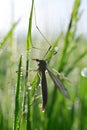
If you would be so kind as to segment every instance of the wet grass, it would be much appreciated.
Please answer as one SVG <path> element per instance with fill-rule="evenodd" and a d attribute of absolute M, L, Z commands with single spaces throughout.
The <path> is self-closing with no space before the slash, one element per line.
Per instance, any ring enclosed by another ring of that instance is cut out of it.
<path fill-rule="evenodd" d="M 73 7 L 71 16 L 67 30 L 66 35 L 58 34 L 58 38 L 54 39 L 49 50 L 44 57 L 48 65 L 51 69 L 55 68 L 57 72 L 63 73 L 65 77 L 59 76 L 55 73 L 61 81 L 66 87 L 70 95 L 70 99 L 65 99 L 60 93 L 49 77 L 46 73 L 48 88 L 48 101 L 44 113 L 40 106 L 42 103 L 41 93 L 40 80 L 40 75 L 38 72 L 30 71 L 30 68 L 34 67 L 34 71 L 37 66 L 32 64 L 35 62 L 30 58 L 37 53 L 41 53 L 41 51 L 35 50 L 33 52 L 33 46 L 37 46 L 33 42 L 32 35 L 32 31 L 33 11 L 34 1 L 32 0 L 31 11 L 30 11 L 28 31 L 25 46 L 26 49 L 22 48 L 25 53 L 23 57 L 18 52 L 16 58 L 14 58 L 14 53 L 10 46 L 9 49 L 6 47 L 11 45 L 7 43 L 9 43 L 12 37 L 14 29 L 17 28 L 18 22 L 13 24 L 13 25 L 7 34 L 0 43 L 0 70 L 0 80 L 1 78 L 0 85 L 0 130 L 8 130 L 12 129 L 17 130 L 86 130 L 87 128 L 86 121 L 87 123 L 87 105 L 86 101 L 87 97 L 86 91 L 87 81 L 86 77 L 82 77 L 81 72 L 84 67 L 87 66 L 86 60 L 85 60 L 87 56 L 86 41 L 79 36 L 76 36 L 77 26 L 80 19 L 79 14 L 79 9 L 81 2 L 80 0 L 75 0 Z M 56 47 L 61 45 L 61 39 L 62 41 L 61 52 L 55 55 L 54 55 Z M 41 41 L 41 45 L 45 43 Z M 11 46 L 14 44 L 12 42 Z M 18 49 L 20 50 L 20 46 Z M 38 58 L 40 57 L 35 57 Z M 18 67 L 17 65 L 18 62 Z"/>

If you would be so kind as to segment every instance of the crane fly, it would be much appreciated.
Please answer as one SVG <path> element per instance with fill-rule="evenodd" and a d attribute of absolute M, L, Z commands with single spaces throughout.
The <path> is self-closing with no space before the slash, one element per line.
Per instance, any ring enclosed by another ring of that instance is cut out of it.
<path fill-rule="evenodd" d="M 70 98 L 69 94 L 67 90 L 59 79 L 51 72 L 47 66 L 46 61 L 45 60 L 33 59 L 34 60 L 37 62 L 38 62 L 38 69 L 41 73 L 41 79 L 42 93 L 42 99 L 43 103 L 42 106 L 42 110 L 44 110 L 47 103 L 47 98 L 48 96 L 47 91 L 47 87 L 46 74 L 45 75 L 46 70 L 47 70 L 50 76 L 54 83 L 60 91 L 66 98 Z"/>
<path fill-rule="evenodd" d="M 47 65 L 45 60 L 35 59 L 31 59 L 34 60 L 37 62 L 38 62 L 38 69 L 41 74 L 41 79 L 42 93 L 42 99 L 43 103 L 42 106 L 42 110 L 44 110 L 47 103 L 48 94 L 47 93 L 47 87 L 46 74 L 45 75 L 46 70 L 47 70 L 49 74 L 55 85 L 66 98 L 70 98 L 69 94 L 67 90 L 62 83 L 50 70 Z M 35 20 L 35 24 L 37 29 L 42 36 L 48 44 L 49 46 L 49 47 L 45 55 L 44 54 L 44 59 L 45 57 L 51 49 L 52 46 L 48 40 L 44 35 L 37 25 L 36 15 L 35 6 L 34 4 L 34 10 Z M 57 52 L 53 53 L 56 54 L 56 53 Z"/>

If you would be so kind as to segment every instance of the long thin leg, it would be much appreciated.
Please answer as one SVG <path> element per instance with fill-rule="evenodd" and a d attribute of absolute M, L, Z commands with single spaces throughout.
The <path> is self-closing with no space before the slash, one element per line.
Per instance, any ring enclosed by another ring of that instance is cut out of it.
<path fill-rule="evenodd" d="M 50 42 L 48 40 L 45 36 L 40 29 L 37 24 L 36 13 L 35 5 L 34 4 L 34 9 L 35 21 L 35 25 L 37 29 L 41 35 L 50 46 L 51 46 Z"/>
<path fill-rule="evenodd" d="M 40 29 L 39 28 L 37 24 L 36 15 L 35 5 L 34 4 L 34 9 L 35 21 L 35 25 L 37 29 L 41 35 L 49 45 L 49 47 L 46 53 L 43 58 L 43 60 L 51 48 L 52 47 L 50 42 L 48 40 L 44 35 Z"/>

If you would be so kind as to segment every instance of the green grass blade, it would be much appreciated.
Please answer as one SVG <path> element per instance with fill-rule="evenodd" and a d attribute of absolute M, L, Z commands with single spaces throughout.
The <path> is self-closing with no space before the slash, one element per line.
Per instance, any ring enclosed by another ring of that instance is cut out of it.
<path fill-rule="evenodd" d="M 83 53 L 78 57 L 77 57 L 71 66 L 71 67 L 66 70 L 65 74 L 66 76 L 75 68 L 76 64 L 80 62 L 81 59 L 82 61 L 82 57 L 83 58 L 87 55 L 87 51 L 86 51 Z"/>
<path fill-rule="evenodd" d="M 74 40 L 72 45 L 67 53 L 66 61 L 68 61 L 68 60 L 71 55 L 72 53 L 73 55 L 73 52 L 77 49 L 78 45 L 79 44 L 81 39 L 81 35 Z"/>
<path fill-rule="evenodd" d="M 25 92 L 24 96 L 25 94 L 24 99 L 24 103 L 23 108 L 25 112 L 25 110 L 26 96 L 26 92 L 28 88 L 27 84 L 28 76 L 29 62 L 29 52 L 31 48 L 32 42 L 31 32 L 32 28 L 32 22 L 33 12 L 34 0 L 32 0 L 31 12 L 30 13 L 29 24 L 27 37 L 26 48 L 26 70 L 25 83 Z"/>
<path fill-rule="evenodd" d="M 18 130 L 19 124 L 19 112 L 20 108 L 19 104 L 20 100 L 19 97 L 20 99 L 20 85 L 21 73 L 22 61 L 22 57 L 21 55 L 18 67 L 18 71 L 17 82 L 16 92 L 15 101 L 15 106 L 14 119 L 14 130 Z"/>
<path fill-rule="evenodd" d="M 26 50 L 29 51 L 30 47 L 31 49 L 32 43 L 31 33 L 32 29 L 32 22 L 33 12 L 34 0 L 32 0 L 32 5 L 30 15 L 29 21 L 29 25 L 28 30 L 27 37 Z"/>
<path fill-rule="evenodd" d="M 38 86 L 40 79 L 39 75 L 37 74 L 39 73 L 37 73 L 34 78 L 33 82 L 31 83 L 32 87 L 32 98 L 34 96 L 35 92 L 36 85 L 37 86 Z"/>
<path fill-rule="evenodd" d="M 63 53 L 61 58 L 59 71 L 61 72 L 63 69 L 66 63 L 66 60 L 67 50 L 71 42 L 73 41 L 75 34 L 78 21 L 78 13 L 81 1 L 82 0 L 75 0 L 73 9 L 72 13 L 68 27 L 68 28 L 65 38 L 64 46 Z"/>
<path fill-rule="evenodd" d="M 29 60 L 30 55 L 29 54 L 32 44 L 32 38 L 31 34 L 32 28 L 32 24 L 33 12 L 34 0 L 32 0 L 31 12 L 30 13 L 29 23 L 27 36 L 26 49 L 26 69 L 25 82 L 25 86 L 24 99 L 23 110 L 25 113 L 25 109 L 27 108 L 25 108 L 27 104 L 28 111 L 26 116 L 24 113 L 24 118 L 25 116 L 24 120 L 26 125 L 26 129 L 28 130 L 31 129 L 31 112 L 29 104 L 30 104 L 30 99 L 31 101 L 30 97 L 31 93 L 28 89 L 28 87 L 29 87 L 27 83 L 28 83 L 29 74 L 28 71 L 30 63 Z M 28 94 L 29 95 L 26 95 L 26 91 Z M 27 123 L 26 121 L 27 118 Z"/>
<path fill-rule="evenodd" d="M 14 30 L 18 24 L 19 22 L 19 20 L 13 24 L 11 28 L 3 39 L 0 43 L 0 48 L 2 48 L 10 37 L 11 37 Z"/>

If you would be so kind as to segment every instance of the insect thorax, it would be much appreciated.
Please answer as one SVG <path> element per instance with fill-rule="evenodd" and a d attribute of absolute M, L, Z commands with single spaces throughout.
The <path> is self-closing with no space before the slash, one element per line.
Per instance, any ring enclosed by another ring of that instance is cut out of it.
<path fill-rule="evenodd" d="M 43 60 L 36 59 L 38 60 L 36 61 L 40 63 L 38 63 L 39 69 L 42 73 L 43 72 L 46 70 L 46 66 L 47 66 L 45 61 Z"/>

